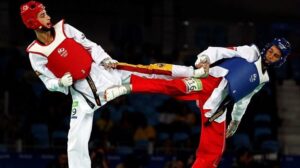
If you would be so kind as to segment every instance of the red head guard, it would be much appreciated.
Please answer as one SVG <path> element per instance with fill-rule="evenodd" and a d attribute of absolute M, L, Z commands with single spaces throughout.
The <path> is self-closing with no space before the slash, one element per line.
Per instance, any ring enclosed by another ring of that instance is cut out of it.
<path fill-rule="evenodd" d="M 30 29 L 34 29 L 34 30 L 42 27 L 42 25 L 37 19 L 37 14 L 43 10 L 45 8 L 43 4 L 39 2 L 35 1 L 30 1 L 26 3 L 25 3 L 20 7 L 20 11 L 23 22 L 26 26 L 26 27 Z"/>

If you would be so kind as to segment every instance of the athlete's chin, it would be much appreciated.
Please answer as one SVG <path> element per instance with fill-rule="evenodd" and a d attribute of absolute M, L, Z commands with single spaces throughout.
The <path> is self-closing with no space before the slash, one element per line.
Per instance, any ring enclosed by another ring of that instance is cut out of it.
<path fill-rule="evenodd" d="M 46 26 L 46 28 L 50 29 L 51 27 L 52 29 L 53 24 L 51 23 L 47 23 Z"/>
<path fill-rule="evenodd" d="M 267 60 L 266 58 L 265 63 L 268 64 L 272 63 L 268 58 Z"/>

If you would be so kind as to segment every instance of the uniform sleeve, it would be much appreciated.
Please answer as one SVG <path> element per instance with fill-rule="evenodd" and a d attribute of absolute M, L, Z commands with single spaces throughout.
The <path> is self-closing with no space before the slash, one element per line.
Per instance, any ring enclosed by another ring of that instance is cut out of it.
<path fill-rule="evenodd" d="M 59 86 L 59 78 L 56 78 L 54 74 L 46 67 L 47 62 L 48 62 L 46 58 L 43 56 L 36 54 L 30 53 L 29 56 L 30 62 L 33 69 L 49 91 L 56 91 L 61 92 L 65 94 L 68 94 L 68 87 L 65 87 Z"/>
<path fill-rule="evenodd" d="M 242 118 L 251 100 L 251 99 L 255 93 L 256 94 L 264 85 L 265 84 L 262 84 L 260 85 L 252 92 L 234 104 L 233 109 L 231 114 L 232 120 L 239 121 L 241 121 Z"/>
<path fill-rule="evenodd" d="M 65 24 L 64 27 L 66 35 L 70 38 L 73 38 L 76 42 L 80 43 L 83 47 L 89 51 L 95 63 L 99 64 L 106 58 L 110 58 L 110 57 L 103 49 L 100 45 L 98 45 L 85 37 L 84 33 L 83 33 L 72 26 L 68 24 Z"/>
<path fill-rule="evenodd" d="M 255 61 L 258 57 L 257 53 L 254 47 L 246 45 L 243 46 L 231 47 L 226 48 L 222 47 L 209 47 L 198 55 L 197 58 L 207 56 L 209 60 L 208 60 L 210 63 L 211 64 L 218 61 L 219 60 L 226 58 L 240 57 L 245 59 L 249 62 L 251 62 Z"/>

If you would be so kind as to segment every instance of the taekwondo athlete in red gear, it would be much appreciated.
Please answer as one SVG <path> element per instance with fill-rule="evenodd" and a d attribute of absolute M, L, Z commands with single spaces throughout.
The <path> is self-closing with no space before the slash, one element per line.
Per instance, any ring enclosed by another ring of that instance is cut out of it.
<path fill-rule="evenodd" d="M 52 25 L 50 16 L 46 12 L 45 7 L 42 3 L 35 1 L 30 1 L 21 5 L 20 12 L 23 22 L 28 29 L 34 30 L 37 38 L 27 48 L 31 65 L 33 69 L 45 85 L 49 91 L 54 91 L 61 92 L 65 94 L 71 94 L 73 100 L 70 125 L 67 148 L 68 152 L 68 160 L 69 168 L 90 168 L 91 164 L 88 147 L 88 144 L 92 128 L 93 118 L 94 111 L 107 103 L 103 96 L 106 89 L 115 85 L 119 85 L 130 82 L 130 77 L 133 73 L 139 76 L 154 78 L 165 78 L 180 77 L 201 76 L 202 70 L 195 70 L 191 65 L 190 67 L 165 64 L 154 64 L 147 66 L 123 64 L 124 67 L 139 69 L 141 73 L 122 70 L 110 69 L 117 65 L 117 61 L 112 59 L 100 46 L 86 38 L 84 34 L 72 26 L 66 23 L 62 20 L 54 25 Z M 163 75 L 150 74 L 157 72 Z"/>
<path fill-rule="evenodd" d="M 279 67 L 284 63 L 291 50 L 290 42 L 283 38 L 275 38 L 272 42 L 268 43 L 260 52 L 256 45 L 247 45 L 228 48 L 216 47 L 210 47 L 199 54 L 195 66 L 199 68 L 205 66 L 207 66 L 222 60 L 222 62 L 213 66 L 209 70 L 209 76 L 200 80 L 188 78 L 168 80 L 160 79 L 145 79 L 132 75 L 131 80 L 131 85 L 127 86 L 120 86 L 108 89 L 105 94 L 108 101 L 118 96 L 121 88 L 131 89 L 126 92 L 139 93 L 159 93 L 173 96 L 180 100 L 195 100 L 201 112 L 201 132 L 199 145 L 196 154 L 196 159 L 192 167 L 195 168 L 212 168 L 217 167 L 225 149 L 225 138 L 233 135 L 236 131 L 240 122 L 253 95 L 257 93 L 263 87 L 266 82 L 269 82 L 269 76 L 267 70 L 270 67 Z M 226 131 L 226 105 L 229 99 L 234 103 L 233 110 L 231 114 L 231 120 Z M 200 86 L 197 90 L 194 86 Z"/>

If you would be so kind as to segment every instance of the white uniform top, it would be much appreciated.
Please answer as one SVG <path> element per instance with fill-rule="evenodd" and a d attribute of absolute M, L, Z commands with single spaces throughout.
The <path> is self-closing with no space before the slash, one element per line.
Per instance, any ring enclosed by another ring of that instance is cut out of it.
<path fill-rule="evenodd" d="M 105 103 L 103 99 L 103 92 L 109 87 L 116 85 L 120 85 L 122 80 L 120 76 L 121 74 L 116 70 L 109 71 L 104 69 L 104 67 L 100 65 L 101 61 L 106 58 L 110 57 L 102 48 L 102 47 L 93 42 L 86 38 L 84 34 L 75 28 L 68 24 L 64 24 L 64 31 L 67 37 L 72 38 L 86 48 L 91 54 L 93 61 L 90 73 L 90 75 L 96 85 L 97 91 L 100 97 L 101 103 Z M 29 53 L 29 56 L 32 68 L 40 73 L 39 77 L 44 83 L 48 90 L 53 91 L 58 91 L 68 95 L 69 90 L 68 87 L 59 86 L 58 83 L 59 79 L 55 77 L 55 76 L 46 66 L 48 61 L 46 57 L 36 53 Z M 86 80 L 79 80 L 74 83 L 76 89 L 84 93 L 94 102 L 94 97 L 90 87 Z"/>
<path fill-rule="evenodd" d="M 257 66 L 259 76 L 260 84 L 249 94 L 234 104 L 233 110 L 231 115 L 233 120 L 240 121 L 245 112 L 248 105 L 253 95 L 261 89 L 265 83 L 269 81 L 269 76 L 267 72 L 268 71 L 262 72 L 261 57 L 259 51 L 255 45 L 248 46 L 248 45 L 241 46 L 235 47 L 233 49 L 217 47 L 208 47 L 208 49 L 198 54 L 198 58 L 207 55 L 211 64 L 215 62 L 224 58 L 240 57 L 245 59 L 249 62 L 255 62 L 256 68 Z M 228 81 L 224 78 L 223 78 L 217 88 L 216 87 L 211 95 L 204 104 L 204 109 L 212 109 L 204 115 L 207 117 L 211 117 L 216 111 L 218 107 L 221 103 L 225 95 L 228 95 L 226 87 Z M 228 72 L 228 70 L 219 66 L 215 66 L 209 69 L 209 74 L 214 77 L 224 77 Z M 214 121 L 220 122 L 224 121 L 226 116 L 226 112 L 220 117 Z"/>

